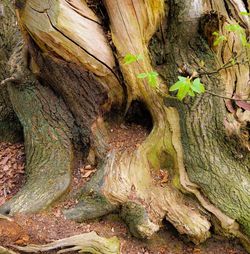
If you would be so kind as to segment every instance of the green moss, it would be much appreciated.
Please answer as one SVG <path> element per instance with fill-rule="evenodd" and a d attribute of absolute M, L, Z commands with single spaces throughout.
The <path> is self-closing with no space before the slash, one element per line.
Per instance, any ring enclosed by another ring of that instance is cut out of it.
<path fill-rule="evenodd" d="M 124 204 L 123 205 L 121 211 L 121 218 L 126 222 L 129 227 L 130 231 L 132 235 L 138 238 L 146 238 L 147 236 L 147 228 L 149 227 L 148 222 L 148 216 L 146 211 L 144 207 L 134 202 L 130 201 Z"/>
<path fill-rule="evenodd" d="M 183 189 L 183 188 L 180 182 L 179 176 L 175 175 L 172 180 L 172 183 L 175 188 L 179 189 Z"/>
<path fill-rule="evenodd" d="M 88 194 L 86 192 L 85 194 L 81 196 L 80 200 L 76 207 L 64 211 L 65 216 L 69 219 L 75 220 L 79 222 L 83 222 L 82 221 L 94 219 L 105 215 L 113 211 L 117 208 L 115 205 L 113 205 L 103 196 L 93 192 Z"/>
<path fill-rule="evenodd" d="M 157 169 L 161 168 L 160 167 L 160 163 L 159 158 L 156 151 L 150 151 L 152 152 L 148 153 L 147 158 L 152 168 Z"/>

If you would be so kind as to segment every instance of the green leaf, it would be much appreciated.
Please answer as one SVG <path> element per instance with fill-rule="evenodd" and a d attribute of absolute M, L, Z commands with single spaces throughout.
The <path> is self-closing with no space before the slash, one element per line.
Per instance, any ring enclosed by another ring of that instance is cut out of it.
<path fill-rule="evenodd" d="M 179 91 L 178 89 L 177 97 L 179 100 L 183 100 L 188 93 L 190 89 L 190 86 L 187 81 L 185 84 L 184 82 L 184 85 L 180 87 Z"/>
<path fill-rule="evenodd" d="M 130 64 L 139 60 L 142 60 L 143 58 L 141 54 L 137 55 L 135 55 L 128 53 L 124 58 L 124 64 Z"/>
<path fill-rule="evenodd" d="M 223 35 L 219 35 L 221 36 L 218 36 L 215 40 L 213 44 L 215 46 L 217 46 L 224 41 L 227 41 L 227 38 Z"/>
<path fill-rule="evenodd" d="M 237 33 L 240 38 L 241 42 L 243 46 L 247 46 L 248 43 L 245 31 L 239 24 L 232 24 L 225 26 L 225 28 L 227 31 Z M 215 36 L 215 40 L 213 44 L 215 46 L 219 45 L 222 42 L 227 40 L 227 38 L 223 35 L 219 35 L 219 33 L 218 32 L 214 32 L 213 35 Z M 244 13 L 243 11 L 242 13 Z"/>
<path fill-rule="evenodd" d="M 240 40 L 243 46 L 249 47 L 248 46 L 248 42 L 245 30 L 238 24 L 235 24 L 231 25 L 227 25 L 226 28 L 227 30 L 232 32 L 236 32 L 240 38 Z"/>
<path fill-rule="evenodd" d="M 220 35 L 219 32 L 213 32 L 213 34 L 215 37 L 214 43 L 213 44 L 214 46 L 218 46 L 221 42 L 228 40 L 227 39 L 224 35 Z"/>
<path fill-rule="evenodd" d="M 158 72 L 152 71 L 148 73 L 150 77 L 151 76 L 157 77 L 159 74 L 157 73 Z"/>
<path fill-rule="evenodd" d="M 193 85 L 197 85 L 201 83 L 200 80 L 200 78 L 195 78 L 193 82 L 192 83 Z"/>
<path fill-rule="evenodd" d="M 233 24 L 225 26 L 225 29 L 228 31 L 234 32 L 241 31 L 244 29 L 238 24 Z"/>
<path fill-rule="evenodd" d="M 175 91 L 179 89 L 179 88 L 185 84 L 185 82 L 181 81 L 179 81 L 177 82 L 170 87 L 169 91 Z"/>
<path fill-rule="evenodd" d="M 152 71 L 148 73 L 147 78 L 149 83 L 152 87 L 156 87 L 157 85 L 157 79 L 158 73 L 153 71 Z"/>
<path fill-rule="evenodd" d="M 193 90 L 190 89 L 188 92 L 188 95 L 192 97 L 194 97 L 195 96 L 195 92 L 194 94 Z"/>
<path fill-rule="evenodd" d="M 148 77 L 148 82 L 150 86 L 154 88 L 158 86 L 157 79 L 156 78 Z"/>
<path fill-rule="evenodd" d="M 235 58 L 231 58 L 230 61 L 233 66 L 234 64 L 235 66 L 236 62 Z"/>
<path fill-rule="evenodd" d="M 187 78 L 182 76 L 178 76 L 178 78 L 179 80 L 184 82 L 184 80 L 185 82 Z"/>
<path fill-rule="evenodd" d="M 124 57 L 124 63 L 126 64 L 130 64 L 136 61 L 136 56 L 133 55 L 129 53 Z"/>
<path fill-rule="evenodd" d="M 191 82 L 189 78 L 180 76 L 178 77 L 179 81 L 178 81 L 170 87 L 169 91 L 174 91 L 178 90 L 177 94 L 177 98 L 180 100 L 183 100 L 187 95 L 188 93 L 190 96 L 194 96 L 195 95 L 193 91 L 191 89 Z"/>
<path fill-rule="evenodd" d="M 138 61 L 139 60 L 143 60 L 143 56 L 141 54 L 137 54 L 139 55 L 136 55 Z"/>
<path fill-rule="evenodd" d="M 155 87 L 157 86 L 157 76 L 160 75 L 156 72 L 154 71 L 150 71 L 152 72 L 141 73 L 137 75 L 137 78 L 142 79 L 147 78 L 147 80 L 150 86 Z"/>
<path fill-rule="evenodd" d="M 137 78 L 142 79 L 146 78 L 148 75 L 148 73 L 141 73 L 137 75 Z"/>
<path fill-rule="evenodd" d="M 182 100 L 188 95 L 192 97 L 196 96 L 195 95 L 195 93 L 204 93 L 205 91 L 204 85 L 201 83 L 200 78 L 197 78 L 192 81 L 192 79 L 191 78 L 179 76 L 178 78 L 179 80 L 169 88 L 169 91 L 174 91 L 178 90 L 177 94 L 177 98 L 180 100 Z"/>
<path fill-rule="evenodd" d="M 201 94 L 199 93 L 204 93 L 205 91 L 204 85 L 200 82 L 200 78 L 196 78 L 192 83 L 191 85 L 191 89 L 195 92 Z"/>
<path fill-rule="evenodd" d="M 241 33 L 240 35 L 240 39 L 242 43 L 243 46 L 246 46 L 248 42 L 247 41 L 246 34 L 245 33 Z"/>
<path fill-rule="evenodd" d="M 250 13 L 248 12 L 240 12 L 241 15 L 246 16 L 250 16 Z"/>

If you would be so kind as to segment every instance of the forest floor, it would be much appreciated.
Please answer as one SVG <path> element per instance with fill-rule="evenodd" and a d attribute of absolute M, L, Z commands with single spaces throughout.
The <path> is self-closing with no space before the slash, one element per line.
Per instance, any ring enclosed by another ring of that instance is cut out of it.
<path fill-rule="evenodd" d="M 59 239 L 87 232 L 95 231 L 98 235 L 109 238 L 113 236 L 117 236 L 121 243 L 121 253 L 125 254 L 129 253 L 134 254 L 231 254 L 245 254 L 247 253 L 236 240 L 226 240 L 219 236 L 215 236 L 204 243 L 196 246 L 187 240 L 184 236 L 180 236 L 171 225 L 166 222 L 160 232 L 151 239 L 142 241 L 132 237 L 126 226 L 117 214 L 111 214 L 100 219 L 82 223 L 78 223 L 65 219 L 62 210 L 76 204 L 78 201 L 71 197 L 52 208 L 48 211 L 32 215 L 18 215 L 13 217 L 13 221 L 0 220 L 0 246 L 7 247 L 11 245 L 43 244 Z M 0 205 L 4 203 L 14 195 L 21 187 L 25 180 L 25 157 L 23 144 L 0 143 Z M 88 180 L 96 170 L 89 165 L 83 165 L 74 173 L 72 186 L 75 189 L 81 187 Z M 134 135 L 135 145 L 137 141 L 136 137 L 145 135 L 141 132 Z M 120 130 L 110 130 L 119 135 Z M 124 135 L 124 140 L 131 140 Z M 51 251 L 50 253 L 55 253 L 55 251 Z"/>

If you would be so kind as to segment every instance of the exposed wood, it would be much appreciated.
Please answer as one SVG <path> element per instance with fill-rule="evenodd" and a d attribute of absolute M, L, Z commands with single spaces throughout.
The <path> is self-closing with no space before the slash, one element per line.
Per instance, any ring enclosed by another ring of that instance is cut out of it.
<path fill-rule="evenodd" d="M 122 88 L 116 75 L 114 69 L 115 65 L 114 56 L 102 29 L 100 22 L 91 10 L 87 6 L 85 1 L 59 1 L 55 0 L 49 3 L 45 1 L 42 3 L 37 0 L 30 1 L 27 1 L 25 7 L 20 13 L 21 22 L 44 53 L 48 52 L 59 56 L 67 61 L 75 63 L 83 67 L 94 74 L 101 79 L 102 84 L 108 88 L 112 102 L 119 104 L 122 100 Z"/>
<path fill-rule="evenodd" d="M 17 254 L 17 253 L 9 249 L 5 248 L 1 246 L 0 247 L 0 254 Z"/>
<path fill-rule="evenodd" d="M 48 244 L 42 245 L 29 245 L 24 247 L 18 246 L 12 246 L 17 249 L 24 252 L 34 253 L 47 251 L 62 248 L 61 250 L 56 253 L 65 253 L 71 251 L 79 251 L 79 253 L 83 253 L 104 254 L 120 254 L 120 245 L 119 240 L 115 237 L 108 239 L 98 236 L 95 232 L 85 233 L 86 234 L 76 235 L 71 237 L 58 240 Z"/>

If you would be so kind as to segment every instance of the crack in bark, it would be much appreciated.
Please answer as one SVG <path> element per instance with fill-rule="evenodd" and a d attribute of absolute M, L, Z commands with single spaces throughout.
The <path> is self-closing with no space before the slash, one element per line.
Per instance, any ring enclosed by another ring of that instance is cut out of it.
<path fill-rule="evenodd" d="M 57 31 L 60 33 L 66 38 L 74 44 L 76 45 L 84 51 L 89 55 L 106 67 L 115 77 L 120 85 L 121 83 L 121 82 L 119 78 L 113 69 L 104 62 L 96 57 L 96 56 L 92 54 L 87 50 L 80 45 L 74 41 L 64 33 L 61 31 L 55 26 L 54 25 L 51 20 L 49 15 L 46 11 L 46 14 L 52 27 Z"/>
<path fill-rule="evenodd" d="M 64 0 L 69 4 L 67 5 L 71 6 L 71 8 L 84 18 L 89 20 L 93 22 L 94 22 L 102 27 L 102 24 L 95 20 L 90 18 L 90 17 L 87 16 L 82 14 L 80 10 L 76 7 L 72 5 L 72 3 L 68 0 Z"/>

